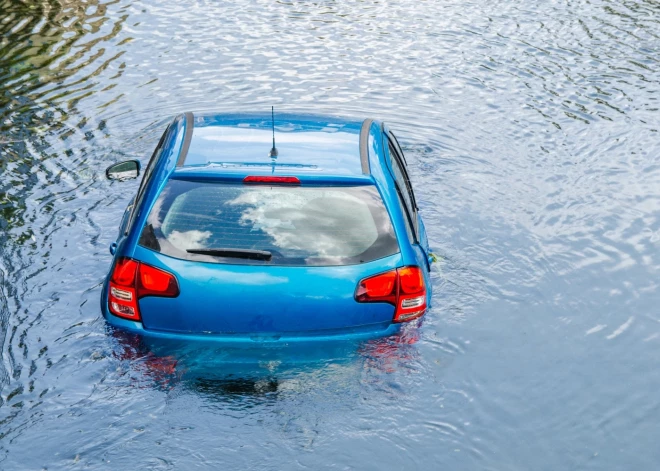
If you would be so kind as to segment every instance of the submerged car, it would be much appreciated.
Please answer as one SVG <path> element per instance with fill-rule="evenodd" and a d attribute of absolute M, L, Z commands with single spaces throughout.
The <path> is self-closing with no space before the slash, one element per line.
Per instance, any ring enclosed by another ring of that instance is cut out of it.
<path fill-rule="evenodd" d="M 431 302 L 430 272 L 432 256 L 406 167 L 403 151 L 387 125 L 374 120 L 352 120 L 325 116 L 253 114 L 186 113 L 176 117 L 166 129 L 145 170 L 141 184 L 125 212 L 116 242 L 109 249 L 115 258 L 102 289 L 101 305 L 104 316 L 111 325 L 152 337 L 176 339 L 273 340 L 291 341 L 301 339 L 373 337 L 396 333 L 402 324 L 424 316 Z M 107 178 L 122 180 L 140 175 L 140 161 L 132 160 L 111 165 L 106 171 Z"/>

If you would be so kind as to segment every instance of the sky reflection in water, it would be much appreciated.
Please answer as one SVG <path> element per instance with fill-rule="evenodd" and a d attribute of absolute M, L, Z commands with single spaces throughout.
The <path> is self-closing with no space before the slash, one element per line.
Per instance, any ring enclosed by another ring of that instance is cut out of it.
<path fill-rule="evenodd" d="M 500 1 L 276 2 L 253 0 L 243 2 L 61 1 L 0 2 L 0 469 L 321 469 L 325 468 L 396 469 L 657 469 L 660 458 L 660 375 L 654 374 L 660 355 L 660 316 L 658 312 L 660 260 L 660 147 L 658 117 L 660 12 L 655 1 L 504 2 Z M 108 248 L 137 182 L 109 183 L 102 176 L 106 165 L 129 157 L 146 162 L 170 117 L 185 110 L 267 111 L 277 109 L 387 119 L 404 147 L 433 249 L 442 257 L 434 281 L 434 306 L 413 344 L 383 342 L 319 355 L 317 363 L 292 364 L 268 355 L 255 365 L 231 365 L 225 353 L 212 350 L 164 352 L 120 341 L 108 332 L 99 311 L 100 284 L 110 264 Z"/>

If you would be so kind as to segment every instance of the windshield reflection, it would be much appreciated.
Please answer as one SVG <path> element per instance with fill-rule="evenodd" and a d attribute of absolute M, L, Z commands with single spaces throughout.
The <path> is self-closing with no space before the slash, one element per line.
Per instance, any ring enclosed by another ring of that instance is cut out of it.
<path fill-rule="evenodd" d="M 149 215 L 140 239 L 142 246 L 179 259 L 208 262 L 237 263 L 234 258 L 187 252 L 191 250 L 210 249 L 260 250 L 271 252 L 273 264 L 299 266 L 327 266 L 365 263 L 397 253 L 398 246 L 392 225 L 382 200 L 374 186 L 332 188 L 314 187 L 275 187 L 271 186 L 251 187 L 240 185 L 171 180 L 166 185 Z M 255 264 L 254 260 L 243 260 L 239 263 Z"/>

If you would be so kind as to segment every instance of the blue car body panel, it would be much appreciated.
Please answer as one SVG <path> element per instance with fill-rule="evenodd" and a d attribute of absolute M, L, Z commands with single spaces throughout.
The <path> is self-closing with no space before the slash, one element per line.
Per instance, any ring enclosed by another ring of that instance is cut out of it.
<path fill-rule="evenodd" d="M 427 306 L 431 306 L 431 282 L 429 274 L 429 249 L 423 223 L 418 215 L 417 240 L 410 240 L 403 211 L 399 203 L 385 137 L 387 129 L 378 121 L 361 121 L 322 116 L 276 115 L 275 133 L 280 156 L 273 160 L 266 154 L 272 143 L 271 115 L 227 114 L 187 114 L 176 117 L 164 134 L 160 149 L 146 167 L 144 179 L 136 196 L 129 205 L 120 226 L 114 258 L 129 257 L 173 273 L 178 278 L 181 294 L 176 298 L 144 297 L 139 302 L 143 323 L 118 318 L 108 311 L 108 274 L 103 287 L 100 306 L 109 324 L 131 331 L 160 338 L 213 339 L 230 342 L 276 339 L 286 342 L 309 339 L 367 338 L 395 333 L 401 326 L 392 322 L 394 306 L 384 303 L 358 304 L 353 298 L 359 280 L 397 267 L 415 265 L 423 269 L 427 290 Z M 401 253 L 358 265 L 334 266 L 265 266 L 206 263 L 176 259 L 140 246 L 138 240 L 152 207 L 166 182 L 170 179 L 240 182 L 247 175 L 296 175 L 303 185 L 375 185 L 387 207 Z M 365 150 L 360 148 L 366 130 Z"/>
<path fill-rule="evenodd" d="M 366 340 L 388 336 L 400 333 L 403 324 L 394 324 L 390 322 L 380 325 L 372 325 L 332 330 L 290 332 L 278 334 L 266 333 L 236 334 L 211 334 L 197 333 L 193 334 L 152 330 L 145 329 L 143 323 L 120 318 L 112 315 L 106 310 L 104 314 L 109 324 L 125 331 L 161 341 L 207 343 L 216 345 L 239 346 L 248 348 L 252 346 L 262 345 L 307 344 L 316 344 L 320 342 L 333 342 L 346 341 L 350 342 Z M 107 301 L 107 296 L 101 299 Z"/>
<path fill-rule="evenodd" d="M 329 330 L 336 330 L 348 326 L 355 327 L 392 322 L 394 306 L 383 303 L 362 304 L 355 309 L 354 293 L 358 280 L 400 266 L 400 254 L 359 265 L 317 267 L 313 266 L 263 266 L 208 263 L 175 259 L 138 246 L 136 258 L 148 264 L 162 268 L 178 276 L 181 293 L 176 299 L 148 297 L 139 300 L 144 325 L 146 329 L 192 333 L 201 332 L 209 334 L 226 333 L 278 333 Z"/>

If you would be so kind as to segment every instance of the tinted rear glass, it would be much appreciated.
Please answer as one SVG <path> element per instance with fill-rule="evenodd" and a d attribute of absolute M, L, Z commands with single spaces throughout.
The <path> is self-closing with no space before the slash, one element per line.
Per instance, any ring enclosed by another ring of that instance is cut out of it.
<path fill-rule="evenodd" d="M 239 185 L 169 180 L 154 206 L 141 235 L 140 245 L 176 258 L 220 263 L 280 265 L 345 265 L 362 263 L 398 253 L 399 249 L 389 217 L 378 192 L 374 186 L 345 187 L 294 187 L 259 185 Z M 239 252 L 257 251 L 269 254 L 269 260 L 258 260 L 187 252 L 208 250 Z"/>

